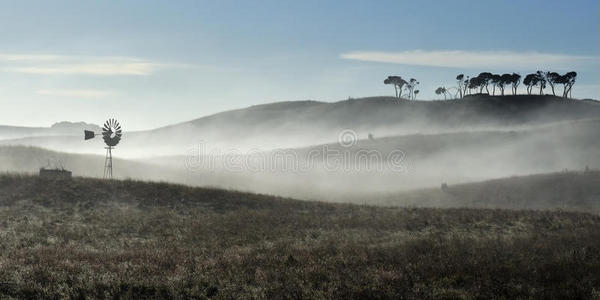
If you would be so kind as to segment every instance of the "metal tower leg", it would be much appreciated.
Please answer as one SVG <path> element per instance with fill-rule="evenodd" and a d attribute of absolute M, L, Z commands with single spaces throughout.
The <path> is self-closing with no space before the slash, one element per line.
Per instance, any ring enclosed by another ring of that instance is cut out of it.
<path fill-rule="evenodd" d="M 103 178 L 106 179 L 112 179 L 113 174 L 112 173 L 112 147 L 110 146 L 104 148 L 107 150 L 105 160 L 104 173 Z"/>

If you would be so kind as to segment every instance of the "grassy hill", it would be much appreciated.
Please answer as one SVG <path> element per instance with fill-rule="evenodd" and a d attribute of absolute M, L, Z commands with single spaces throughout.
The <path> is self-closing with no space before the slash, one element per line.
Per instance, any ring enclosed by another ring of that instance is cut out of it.
<path fill-rule="evenodd" d="M 554 211 L 519 211 L 476 209 L 390 208 L 310 202 L 222 190 L 135 181 L 107 181 L 79 178 L 68 181 L 52 181 L 29 176 L 1 175 L 0 183 L 0 298 L 143 298 L 147 299 L 198 298 L 418 298 L 597 298 L 600 281 L 600 217 L 592 214 Z"/>
<path fill-rule="evenodd" d="M 122 143 L 118 146 L 122 154 L 128 157 L 183 154 L 192 147 L 202 144 L 209 148 L 246 150 L 251 149 L 269 150 L 275 148 L 303 147 L 337 141 L 340 130 L 349 129 L 356 131 L 361 138 L 366 138 L 370 132 L 377 137 L 452 132 L 471 130 L 494 130 L 576 120 L 600 118 L 600 102 L 567 99 L 553 96 L 527 95 L 511 96 L 474 96 L 458 100 L 438 101 L 413 101 L 401 100 L 391 97 L 375 97 L 347 100 L 329 103 L 312 101 L 293 101 L 272 103 L 224 112 L 169 126 L 146 131 L 132 132 L 126 130 Z M 85 142 L 80 135 L 59 137 L 25 137 L 0 142 L 4 144 L 37 146 L 59 151 L 80 152 L 91 152 L 103 146 L 98 140 Z M 125 129 L 133 120 L 120 120 Z"/>
<path fill-rule="evenodd" d="M 558 209 L 600 213 L 600 171 L 596 170 L 588 171 L 574 171 L 548 174 L 543 174 L 524 176 L 517 176 L 480 182 L 450 185 L 445 189 L 433 188 L 407 192 L 393 195 L 381 196 L 381 204 L 388 205 L 394 205 L 428 207 L 460 207 L 483 208 L 534 209 L 540 210 L 545 209 Z"/>
<path fill-rule="evenodd" d="M 457 100 L 439 101 L 411 101 L 389 97 L 374 97 L 353 99 L 330 103 L 311 101 L 295 101 L 258 105 L 243 109 L 229 111 L 166 127 L 153 130 L 153 132 L 161 132 L 187 126 L 191 126 L 200 129 L 205 127 L 246 129 L 241 132 L 229 132 L 244 134 L 256 127 L 262 130 L 277 130 L 283 125 L 305 126 L 316 123 L 326 128 L 336 127 L 341 128 L 384 127 L 400 123 L 416 123 L 422 125 L 433 124 L 447 128 L 494 124 L 504 124 L 508 125 L 593 118 L 597 118 L 600 113 L 600 101 L 581 101 L 552 96 L 528 95 L 489 96 L 479 95 Z"/>
<path fill-rule="evenodd" d="M 228 145 L 240 147 L 248 145 L 255 147 L 295 147 L 336 141 L 340 130 L 352 129 L 365 139 L 369 132 L 379 136 L 455 131 L 478 128 L 485 129 L 593 118 L 600 118 L 600 102 L 572 100 L 559 97 L 532 95 L 502 96 L 486 96 L 480 95 L 457 100 L 443 101 L 413 101 L 401 100 L 391 97 L 373 97 L 347 100 L 330 103 L 310 101 L 292 101 L 253 106 L 248 108 L 230 111 L 146 132 L 139 137 L 148 136 L 169 143 L 178 143 L 180 139 L 192 138 L 201 139 L 208 143 L 222 144 L 225 137 L 230 141 Z"/>

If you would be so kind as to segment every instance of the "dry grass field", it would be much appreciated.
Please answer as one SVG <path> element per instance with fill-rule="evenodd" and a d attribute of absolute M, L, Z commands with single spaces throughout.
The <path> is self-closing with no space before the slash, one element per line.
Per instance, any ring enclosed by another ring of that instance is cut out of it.
<path fill-rule="evenodd" d="M 0 179 L 0 298 L 104 298 L 145 299 L 264 298 L 404 298 L 408 299 L 469 298 L 599 298 L 600 291 L 600 216 L 585 213 L 554 211 L 479 209 L 393 208 L 310 202 L 222 190 L 133 181 L 108 181 L 78 178 L 68 181 L 56 181 L 21 175 L 2 175 Z"/>

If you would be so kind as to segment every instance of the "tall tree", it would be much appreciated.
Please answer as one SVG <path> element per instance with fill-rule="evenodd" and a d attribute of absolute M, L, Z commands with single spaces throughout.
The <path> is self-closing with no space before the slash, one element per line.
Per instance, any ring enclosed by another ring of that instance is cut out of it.
<path fill-rule="evenodd" d="M 511 84 L 512 82 L 512 75 L 507 73 L 501 75 L 498 84 L 497 84 L 501 92 L 501 95 L 504 95 L 505 87 L 507 85 Z"/>
<path fill-rule="evenodd" d="M 470 89 L 468 88 L 470 80 L 470 78 L 468 75 L 467 78 L 464 80 L 463 85 L 463 96 L 467 94 L 467 92 L 470 92 Z"/>
<path fill-rule="evenodd" d="M 547 87 L 546 86 L 547 81 L 545 75 L 545 73 L 541 71 L 538 71 L 536 72 L 537 86 L 538 84 L 540 89 L 538 94 L 543 95 L 543 89 Z"/>
<path fill-rule="evenodd" d="M 395 97 L 398 98 L 398 93 L 397 86 L 393 80 L 393 77 L 395 76 L 387 76 L 389 77 L 385 79 L 384 82 L 385 85 L 390 85 L 390 84 L 394 86 L 395 90 Z"/>
<path fill-rule="evenodd" d="M 469 82 L 468 88 L 471 89 L 479 89 L 479 93 L 482 93 L 484 86 L 485 86 L 484 81 L 487 81 L 478 76 L 477 76 L 470 79 Z"/>
<path fill-rule="evenodd" d="M 388 85 L 389 84 L 393 85 L 395 89 L 395 94 L 397 98 L 400 98 L 401 96 L 402 91 L 403 87 L 407 82 L 399 76 L 387 76 L 389 77 L 384 80 L 384 84 Z"/>
<path fill-rule="evenodd" d="M 484 90 L 484 87 L 489 95 L 489 90 L 488 92 L 487 87 L 489 83 L 489 76 L 486 74 L 483 75 L 485 76 L 477 76 L 475 81 L 476 83 L 476 85 L 479 89 L 479 93 L 482 94 L 483 94 L 483 88 Z"/>
<path fill-rule="evenodd" d="M 555 90 L 555 84 L 560 84 L 561 78 L 562 80 L 561 75 L 555 72 L 545 72 L 544 74 L 546 81 L 550 86 L 553 94 L 554 96 L 556 95 Z"/>
<path fill-rule="evenodd" d="M 414 93 L 414 99 L 412 100 L 416 100 L 417 95 L 419 94 L 420 90 L 415 90 Z"/>
<path fill-rule="evenodd" d="M 501 75 L 497 74 L 492 74 L 490 77 L 490 83 L 491 83 L 493 87 L 493 91 L 492 95 L 495 95 L 495 91 L 497 86 L 500 84 L 501 80 Z"/>
<path fill-rule="evenodd" d="M 488 86 L 490 82 L 493 75 L 489 72 L 481 72 L 477 77 L 479 78 L 479 82 L 481 86 L 480 93 L 482 93 L 483 89 L 484 87 L 489 95 L 489 91 Z"/>
<path fill-rule="evenodd" d="M 408 92 L 408 99 L 413 99 L 414 101 L 414 94 L 413 92 L 415 88 L 419 83 L 416 79 L 412 78 L 406 84 Z"/>
<path fill-rule="evenodd" d="M 573 85 L 575 84 L 576 80 L 577 74 L 574 70 L 563 75 L 566 82 L 565 86 L 567 89 L 563 92 L 564 96 L 564 97 L 568 97 L 572 98 L 572 93 L 571 93 Z"/>
<path fill-rule="evenodd" d="M 447 100 L 447 94 L 448 92 L 446 88 L 444 87 L 438 87 L 435 91 L 435 93 L 438 95 L 442 95 L 443 93 L 444 97 L 444 100 Z"/>
<path fill-rule="evenodd" d="M 565 97 L 566 99 L 565 92 L 566 90 L 567 92 L 567 87 L 568 81 L 566 75 L 559 75 L 559 77 L 555 79 L 554 83 L 557 84 L 562 84 L 563 86 L 563 90 L 562 97 Z"/>
<path fill-rule="evenodd" d="M 517 94 L 517 90 L 519 85 L 521 81 L 521 75 L 516 73 L 512 73 L 511 76 L 511 81 L 513 93 L 513 95 L 515 95 Z"/>
<path fill-rule="evenodd" d="M 460 99 L 461 98 L 463 97 L 463 84 L 465 84 L 464 79 L 464 74 L 458 74 L 456 78 L 458 85 L 458 90 Z"/>
<path fill-rule="evenodd" d="M 537 78 L 536 74 L 532 73 L 531 74 L 527 74 L 524 79 L 523 82 L 527 87 L 527 94 L 530 95 L 534 86 L 537 84 Z"/>

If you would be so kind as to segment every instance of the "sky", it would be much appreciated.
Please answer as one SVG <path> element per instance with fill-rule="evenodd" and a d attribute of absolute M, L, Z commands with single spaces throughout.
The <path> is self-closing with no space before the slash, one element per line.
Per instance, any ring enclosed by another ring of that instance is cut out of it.
<path fill-rule="evenodd" d="M 574 70 L 580 75 L 572 93 L 575 98 L 600 98 L 599 27 L 599 5 L 597 0 L 557 1 L 553 0 L 453 1 L 366 1 L 287 0 L 235 1 L 141 1 L 0 1 L 0 125 L 47 126 L 60 121 L 82 121 L 99 124 L 111 116 L 119 119 L 126 130 L 144 130 L 186 121 L 222 111 L 271 102 L 297 100 L 337 101 L 352 98 L 395 94 L 393 87 L 384 85 L 383 80 L 390 75 L 419 79 L 420 100 L 441 99 L 433 92 L 438 86 L 453 87 L 457 73 L 474 76 L 483 71 L 498 73 L 515 72 L 523 75 L 538 70 L 552 70 L 562 73 Z"/>

